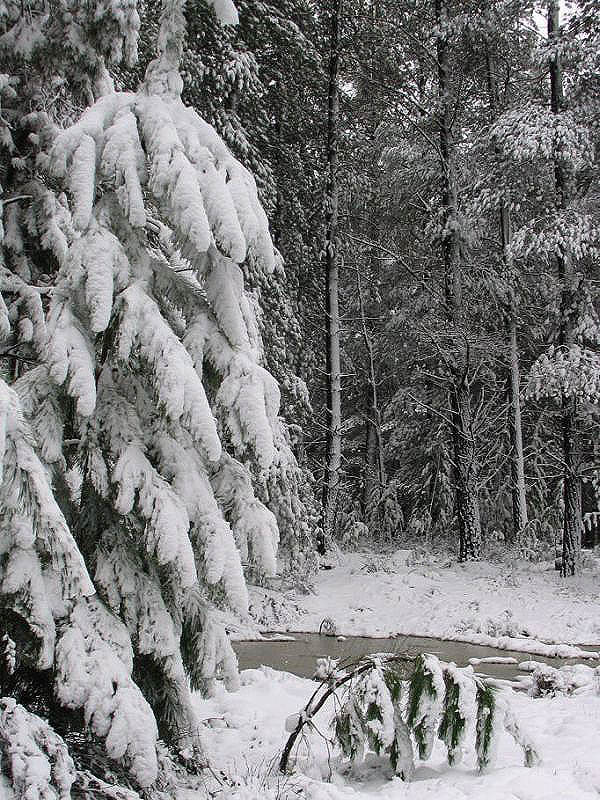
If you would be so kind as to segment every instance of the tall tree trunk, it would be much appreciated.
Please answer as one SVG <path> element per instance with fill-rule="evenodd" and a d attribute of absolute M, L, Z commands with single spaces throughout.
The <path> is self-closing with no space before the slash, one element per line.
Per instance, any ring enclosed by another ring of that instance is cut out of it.
<path fill-rule="evenodd" d="M 502 200 L 499 216 L 499 227 L 503 261 L 506 278 L 509 282 L 508 291 L 508 301 L 505 307 L 509 356 L 508 373 L 509 406 L 508 419 L 511 450 L 510 461 L 512 509 L 512 541 L 517 544 L 528 521 L 525 481 L 520 394 L 520 363 L 518 343 L 517 318 L 518 306 L 512 278 L 508 251 L 511 239 L 510 201 L 505 192 Z M 495 119 L 499 111 L 500 100 L 496 75 L 497 63 L 494 54 L 488 49 L 488 80 L 491 117 Z"/>
<path fill-rule="evenodd" d="M 379 405 L 373 339 L 368 327 L 365 315 L 360 266 L 356 273 L 356 279 L 362 336 L 367 358 L 368 374 L 366 392 L 367 411 L 364 415 L 366 432 L 365 440 L 364 461 L 365 465 L 362 498 L 363 519 L 374 532 L 380 529 L 379 518 L 382 494 L 386 479 L 382 435 L 381 413 Z M 385 69 L 374 49 L 368 61 L 367 70 L 368 77 L 365 90 L 368 122 L 367 129 L 369 138 L 374 142 L 381 117 L 381 99 L 379 95 L 379 87 L 386 82 L 381 71 Z M 381 23 L 381 9 L 379 0 L 371 0 L 369 7 L 369 36 L 376 42 Z M 370 238 L 377 225 L 373 207 L 367 194 L 362 209 L 365 237 Z M 374 262 L 373 249 L 369 257 L 369 269 L 372 270 Z"/>
<path fill-rule="evenodd" d="M 576 450 L 576 399 L 563 392 L 561 399 L 561 426 L 563 458 L 563 491 L 564 507 L 561 576 L 571 576 L 578 574 L 581 568 L 581 540 L 582 536 L 581 481 Z M 574 274 L 572 260 L 567 252 L 562 251 L 556 259 L 561 289 L 560 317 L 558 343 L 560 348 L 567 349 L 574 343 L 572 312 L 574 296 Z M 551 111 L 558 116 L 565 108 L 561 59 L 559 49 L 559 0 L 550 0 L 548 4 L 547 26 L 549 42 L 556 44 L 550 63 Z M 569 201 L 569 175 L 566 163 L 560 151 L 554 156 L 555 207 L 559 213 L 567 208 Z"/>
<path fill-rule="evenodd" d="M 455 362 L 453 383 L 450 400 L 455 467 L 456 503 L 459 531 L 459 556 L 461 561 L 475 559 L 480 556 L 481 542 L 481 526 L 478 487 L 478 473 L 471 404 L 471 394 L 469 381 L 470 353 L 464 329 L 465 325 L 462 292 L 460 239 L 457 229 L 457 195 L 454 168 L 454 146 L 452 137 L 448 47 L 443 27 L 446 15 L 442 0 L 435 0 L 435 13 L 439 32 L 437 36 L 438 83 L 440 106 L 439 125 L 440 159 L 442 186 L 442 251 L 445 275 L 445 302 L 449 324 L 455 335 L 455 341 L 460 349 Z"/>
<path fill-rule="evenodd" d="M 365 459 L 366 465 L 363 498 L 363 510 L 365 519 L 373 518 L 373 511 L 379 507 L 386 480 L 385 460 L 384 460 L 381 412 L 379 404 L 374 348 L 372 338 L 367 326 L 360 273 L 358 270 L 356 275 L 362 335 L 368 361 L 368 412 L 366 416 L 367 435 L 366 440 Z"/>
<path fill-rule="evenodd" d="M 365 430 L 364 469 L 364 482 L 362 492 L 362 497 L 361 508 L 364 520 L 367 526 L 372 518 L 373 511 L 379 500 L 377 473 L 377 434 L 369 413 L 365 414 Z M 370 394 L 370 388 L 366 391 Z"/>
<path fill-rule="evenodd" d="M 339 92 L 338 79 L 340 48 L 340 31 L 343 0 L 333 0 L 331 12 L 328 93 L 327 161 L 326 206 L 325 275 L 327 339 L 326 355 L 327 391 L 327 459 L 323 487 L 323 539 L 318 542 L 319 553 L 325 551 L 325 535 L 333 533 L 337 516 L 341 469 L 342 438 L 341 433 L 341 382 L 339 288 L 338 239 L 338 175 L 339 111 Z"/>
<path fill-rule="evenodd" d="M 520 397 L 520 370 L 515 301 L 511 296 L 508 325 L 510 367 L 509 372 L 509 430 L 511 449 L 510 469 L 511 473 L 512 518 L 513 528 L 513 541 L 518 545 L 522 533 L 528 522 L 528 518 L 524 466 L 524 457 Z"/>

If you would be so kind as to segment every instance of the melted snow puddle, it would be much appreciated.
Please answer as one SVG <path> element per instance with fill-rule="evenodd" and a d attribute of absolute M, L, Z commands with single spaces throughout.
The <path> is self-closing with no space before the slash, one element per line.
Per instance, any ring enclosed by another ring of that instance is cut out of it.
<path fill-rule="evenodd" d="M 414 655 L 420 652 L 431 653 L 448 662 L 452 661 L 459 666 L 465 666 L 471 663 L 476 673 L 498 680 L 522 683 L 528 680 L 518 666 L 527 659 L 526 653 L 470 643 L 423 637 L 404 636 L 392 638 L 344 637 L 339 638 L 311 633 L 294 634 L 294 640 L 278 638 L 255 641 L 236 641 L 232 643 L 238 657 L 240 669 L 258 668 L 263 665 L 292 673 L 301 677 L 313 677 L 317 658 L 324 656 L 353 661 L 364 655 L 375 652 Z M 570 664 L 581 663 L 581 658 L 562 658 L 534 655 L 534 659 L 557 668 Z M 600 660 L 586 659 L 585 663 L 592 667 L 600 664 Z"/>

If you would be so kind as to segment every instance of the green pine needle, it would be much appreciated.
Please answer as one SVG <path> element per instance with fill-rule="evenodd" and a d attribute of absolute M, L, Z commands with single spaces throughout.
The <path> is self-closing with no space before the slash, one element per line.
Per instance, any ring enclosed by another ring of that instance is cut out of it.
<path fill-rule="evenodd" d="M 495 688 L 479 682 L 477 692 L 477 710 L 476 733 L 476 750 L 479 770 L 483 770 L 490 764 L 491 752 L 490 752 L 496 720 L 496 707 Z"/>

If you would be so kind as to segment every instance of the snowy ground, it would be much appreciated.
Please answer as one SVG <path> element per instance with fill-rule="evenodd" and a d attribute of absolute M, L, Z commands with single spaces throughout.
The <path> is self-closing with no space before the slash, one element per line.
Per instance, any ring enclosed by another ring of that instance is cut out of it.
<path fill-rule="evenodd" d="M 426 563 L 412 563 L 405 550 L 384 556 L 362 553 L 343 554 L 332 562 L 332 569 L 319 571 L 315 584 L 315 592 L 305 595 L 288 591 L 282 604 L 270 597 L 254 595 L 255 607 L 262 609 L 256 615 L 262 630 L 317 631 L 325 616 L 333 619 L 339 634 L 372 636 L 409 635 L 456 639 L 508 649 L 548 655 L 577 656 L 578 651 L 560 645 L 586 645 L 589 650 L 600 651 L 600 616 L 598 612 L 598 596 L 600 592 L 600 571 L 593 561 L 581 577 L 562 579 L 550 564 L 476 562 L 460 564 L 431 559 Z"/>
<path fill-rule="evenodd" d="M 418 766 L 414 782 L 406 784 L 391 776 L 381 762 L 373 762 L 351 777 L 340 762 L 328 761 L 324 739 L 315 735 L 299 760 L 297 774 L 286 783 L 265 777 L 276 763 L 287 736 L 284 729 L 286 717 L 300 710 L 316 686 L 312 681 L 264 667 L 242 673 L 242 688 L 235 694 L 222 693 L 214 699 L 197 700 L 199 714 L 213 729 L 207 739 L 215 767 L 239 779 L 239 786 L 225 785 L 218 798 L 238 800 L 418 800 L 589 800 L 600 796 L 600 761 L 597 744 L 600 739 L 600 698 L 597 675 L 589 686 L 578 689 L 573 695 L 537 698 L 506 689 L 513 707 L 535 740 L 543 763 L 532 769 L 524 768 L 520 750 L 504 735 L 495 767 L 483 775 L 476 771 L 474 753 L 469 753 L 460 767 L 448 768 L 441 743 L 430 761 Z M 463 565 L 431 560 L 426 563 L 412 563 L 405 550 L 379 557 L 368 553 L 344 554 L 316 577 L 314 594 L 253 591 L 254 615 L 260 630 L 317 631 L 325 616 L 334 620 L 339 634 L 383 637 L 395 634 L 459 639 L 509 649 L 549 655 L 576 655 L 575 645 L 588 645 L 589 651 L 600 651 L 600 618 L 598 608 L 600 573 L 592 561 L 581 579 L 561 579 L 550 565 L 476 563 Z M 323 717 L 319 728 L 327 736 L 329 732 L 327 717 Z"/>
<path fill-rule="evenodd" d="M 532 769 L 524 768 L 521 750 L 505 735 L 502 739 L 495 766 L 482 775 L 476 770 L 474 752 L 468 752 L 461 766 L 449 768 L 440 742 L 429 761 L 418 764 L 415 778 L 409 785 L 390 775 L 389 766 L 371 756 L 363 768 L 351 774 L 336 754 L 329 760 L 324 738 L 314 734 L 300 752 L 296 772 L 289 778 L 278 777 L 276 766 L 287 736 L 284 721 L 302 708 L 316 687 L 313 681 L 264 667 L 243 672 L 240 691 L 229 693 L 222 689 L 214 699 L 194 698 L 200 719 L 206 726 L 205 740 L 214 776 L 206 776 L 206 792 L 181 792 L 174 800 L 304 800 L 542 800 L 598 800 L 600 793 L 600 673 L 569 696 L 535 698 L 504 688 L 515 711 L 535 741 L 543 764 Z M 586 644 L 591 651 L 600 651 L 600 617 L 598 610 L 600 574 L 592 563 L 579 579 L 561 579 L 549 565 L 477 563 L 460 565 L 430 559 L 427 563 L 411 563 L 404 551 L 384 556 L 362 553 L 344 554 L 327 570 L 318 571 L 313 594 L 252 590 L 253 613 L 257 624 L 238 627 L 237 636 L 259 636 L 259 630 L 317 631 L 325 616 L 334 619 L 339 634 L 383 637 L 395 634 L 458 639 L 534 653 L 572 655 L 571 644 Z M 328 712 L 316 719 L 323 734 L 329 737 Z M 0 800 L 13 798 L 5 783 L 0 780 Z M 592 668 L 579 669 L 592 676 Z"/>
<path fill-rule="evenodd" d="M 286 782 L 265 778 L 270 766 L 275 764 L 287 736 L 284 730 L 285 719 L 302 707 L 316 686 L 312 681 L 265 668 L 242 672 L 242 687 L 236 694 L 223 692 L 215 698 L 197 701 L 198 714 L 213 727 L 206 738 L 215 770 L 222 770 L 230 776 L 238 776 L 239 786 L 224 785 L 218 800 L 291 800 L 296 797 L 312 800 L 482 800 L 597 800 L 600 790 L 600 763 L 597 746 L 600 736 L 600 697 L 591 686 L 574 696 L 533 699 L 524 694 L 510 692 L 510 703 L 534 739 L 542 760 L 541 766 L 529 769 L 522 766 L 522 754 L 507 736 L 502 737 L 496 766 L 483 775 L 475 771 L 474 753 L 467 753 L 462 766 L 451 768 L 445 763 L 442 746 L 435 750 L 431 760 L 418 766 L 414 782 L 407 784 L 390 776 L 381 762 L 374 762 L 351 780 L 335 757 L 332 762 L 333 772 L 331 776 L 324 741 L 315 734 L 311 740 L 311 755 L 301 757 L 302 772 Z M 321 719 L 321 732 L 328 733 L 326 714 Z"/>

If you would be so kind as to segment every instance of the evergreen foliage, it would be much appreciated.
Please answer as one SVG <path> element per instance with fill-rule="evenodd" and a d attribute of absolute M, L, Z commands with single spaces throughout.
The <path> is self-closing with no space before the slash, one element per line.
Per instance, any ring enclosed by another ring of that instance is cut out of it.
<path fill-rule="evenodd" d="M 261 499 L 274 510 L 280 533 L 280 566 L 299 580 L 314 570 L 313 545 L 320 518 L 312 478 L 305 465 L 304 429 L 311 421 L 311 407 L 306 383 L 315 349 L 307 344 L 299 321 L 307 306 L 307 285 L 300 282 L 311 279 L 311 245 L 312 229 L 308 218 L 318 183 L 309 171 L 315 157 L 313 141 L 314 114 L 318 113 L 313 96 L 319 86 L 299 85 L 295 74 L 301 69 L 307 83 L 318 81 L 320 66 L 315 41 L 315 22 L 307 3 L 267 3 L 244 0 L 238 4 L 239 26 L 215 26 L 212 12 L 200 4 L 185 8 L 187 36 L 182 55 L 182 73 L 185 77 L 182 99 L 198 110 L 217 131 L 234 154 L 255 176 L 259 197 L 267 213 L 278 253 L 274 271 L 267 274 L 249 257 L 244 266 L 246 287 L 257 308 L 257 321 L 263 343 L 263 364 L 278 382 L 282 394 L 281 413 L 287 424 L 277 448 L 283 457 L 275 458 L 267 474 L 255 475 L 255 487 Z M 159 4 L 151 1 L 142 17 L 140 62 L 136 70 L 118 74 L 126 86 L 135 86 L 154 50 Z M 298 458 L 299 466 L 288 454 L 290 448 Z"/>
<path fill-rule="evenodd" d="M 433 747 L 437 728 L 438 720 L 446 692 L 443 673 L 438 660 L 425 654 L 420 654 L 416 660 L 413 674 L 410 682 L 407 715 L 407 723 L 412 731 L 417 745 L 419 757 L 424 760 L 430 757 Z"/>
<path fill-rule="evenodd" d="M 3 698 L 0 702 L 0 749 L 4 758 L 8 762 L 13 785 L 18 797 L 29 798 L 69 798 L 71 788 L 75 780 L 75 767 L 64 742 L 43 720 L 28 712 L 11 698 Z"/>
<path fill-rule="evenodd" d="M 468 747 L 474 747 L 478 767 L 481 771 L 493 764 L 497 739 L 504 729 L 523 748 L 525 766 L 533 766 L 540 762 L 535 745 L 515 716 L 507 700 L 474 674 L 472 667 L 459 668 L 430 654 L 419 654 L 410 668 L 408 658 L 377 653 L 342 667 L 333 659 L 319 659 L 316 677 L 322 681 L 302 711 L 289 719 L 286 728 L 291 734 L 284 748 L 280 763 L 281 772 L 286 772 L 295 743 L 305 726 L 312 727 L 315 714 L 331 699 L 334 707 L 332 720 L 333 742 L 349 762 L 360 764 L 368 751 L 389 757 L 395 775 L 411 780 L 415 768 L 414 745 L 421 760 L 430 759 L 436 736 L 445 744 L 449 766 L 460 764 Z"/>
<path fill-rule="evenodd" d="M 448 761 L 451 767 L 462 760 L 463 748 L 462 746 L 467 732 L 467 726 L 473 715 L 476 690 L 476 684 L 474 679 L 457 669 L 454 665 L 450 664 L 446 666 L 443 672 L 445 688 L 441 718 L 439 728 L 439 736 L 446 746 L 448 755 Z"/>
<path fill-rule="evenodd" d="M 490 686 L 480 685 L 477 688 L 477 709 L 476 732 L 476 748 L 478 764 L 481 771 L 490 765 L 493 752 L 493 739 L 495 732 L 496 697 L 493 690 Z"/>
<path fill-rule="evenodd" d="M 155 786 L 161 768 L 156 746 L 159 735 L 191 769 L 205 764 L 200 728 L 191 703 L 190 688 L 213 692 L 218 679 L 237 687 L 237 662 L 216 607 L 246 617 L 248 597 L 243 568 L 255 579 L 275 575 L 279 532 L 275 511 L 295 542 L 297 560 L 310 542 L 308 514 L 301 496 L 306 480 L 293 455 L 279 409 L 280 391 L 264 364 L 257 300 L 244 281 L 258 274 L 265 287 L 279 265 L 254 180 L 208 123 L 181 100 L 183 84 L 179 69 L 185 34 L 184 3 L 164 3 L 158 31 L 158 52 L 135 91 L 115 91 L 106 67 L 135 60 L 139 23 L 135 4 L 86 7 L 73 14 L 64 7 L 25 8 L 10 4 L 2 18 L 5 67 L 13 71 L 3 83 L 3 106 L 15 119 L 3 136 L 2 179 L 5 194 L 0 318 L 4 349 L 0 382 L 1 619 L 6 642 L 2 687 L 24 687 L 37 671 L 41 714 L 56 703 L 74 713 L 139 788 Z M 238 15 L 230 0 L 212 3 L 221 24 L 232 24 Z M 34 717 L 15 710 L 24 735 L 39 740 Z M 70 44 L 62 51 L 54 45 L 59 37 Z M 68 113 L 55 114 L 55 99 Z M 17 791 L 25 790 L 12 770 Z M 53 80 L 57 98 L 48 99 Z"/>

